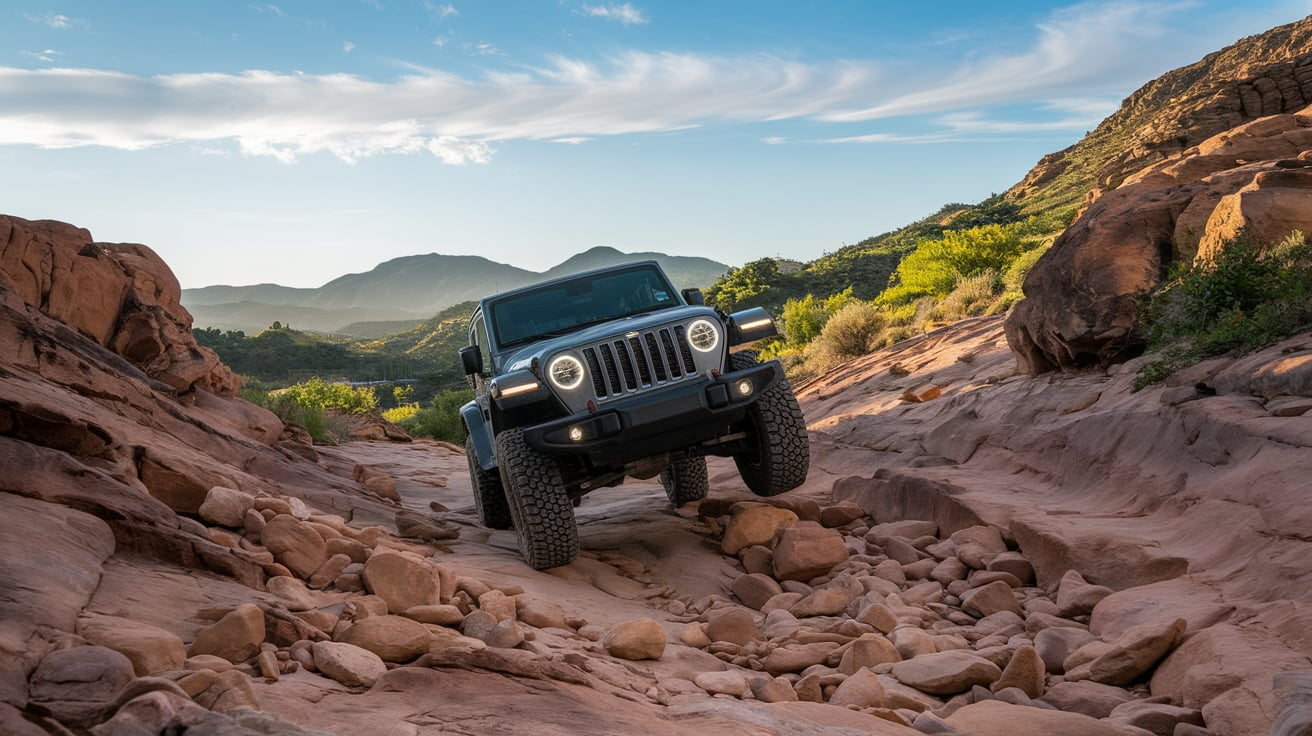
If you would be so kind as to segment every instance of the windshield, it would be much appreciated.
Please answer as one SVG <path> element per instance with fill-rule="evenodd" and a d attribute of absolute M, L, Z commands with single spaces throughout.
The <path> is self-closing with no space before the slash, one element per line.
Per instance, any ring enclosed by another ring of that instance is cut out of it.
<path fill-rule="evenodd" d="M 587 326 L 615 319 L 678 306 L 674 290 L 659 270 L 649 265 L 628 270 L 584 277 L 552 284 L 497 301 L 489 305 L 498 345 L 503 348 L 529 343 L 543 338 L 559 336 Z"/>

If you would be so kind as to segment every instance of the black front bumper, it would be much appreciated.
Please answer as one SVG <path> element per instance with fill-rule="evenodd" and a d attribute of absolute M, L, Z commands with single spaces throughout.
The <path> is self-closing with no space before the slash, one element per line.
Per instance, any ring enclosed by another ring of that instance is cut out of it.
<path fill-rule="evenodd" d="M 763 392 L 784 378 L 782 369 L 776 360 L 758 366 L 713 377 L 701 377 L 605 404 L 595 412 L 583 412 L 524 428 L 525 441 L 533 448 L 547 454 L 588 455 L 594 466 L 618 468 L 629 462 L 694 446 L 730 433 L 732 425 L 742 421 L 748 408 L 757 401 Z M 751 381 L 752 391 L 745 397 L 737 387 L 743 380 Z"/>

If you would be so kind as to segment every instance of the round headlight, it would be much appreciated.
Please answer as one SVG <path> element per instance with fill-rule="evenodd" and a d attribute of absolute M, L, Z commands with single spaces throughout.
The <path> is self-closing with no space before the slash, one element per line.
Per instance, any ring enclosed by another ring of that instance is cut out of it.
<path fill-rule="evenodd" d="M 697 319 L 688 326 L 688 338 L 692 347 L 702 352 L 709 352 L 717 347 L 719 339 L 719 331 L 713 323 L 704 319 Z"/>
<path fill-rule="evenodd" d="M 576 388 L 583 382 L 584 372 L 582 363 L 571 355 L 562 355 L 557 357 L 550 363 L 548 371 L 552 382 L 559 388 L 565 390 L 571 390 Z"/>

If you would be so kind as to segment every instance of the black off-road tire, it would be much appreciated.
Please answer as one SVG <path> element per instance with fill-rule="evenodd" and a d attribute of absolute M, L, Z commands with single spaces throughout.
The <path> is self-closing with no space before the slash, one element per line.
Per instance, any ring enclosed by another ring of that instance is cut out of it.
<path fill-rule="evenodd" d="M 577 557 L 579 550 L 578 532 L 572 504 L 565 490 L 556 458 L 537 452 L 526 444 L 521 429 L 509 429 L 496 436 L 498 465 L 522 555 L 530 567 L 540 570 L 568 564 Z"/>
<path fill-rule="evenodd" d="M 708 473 L 705 458 L 699 456 L 678 461 L 673 463 L 659 474 L 660 482 L 664 489 L 671 504 L 676 508 L 688 503 L 702 500 L 707 496 L 709 489 Z"/>
<path fill-rule="evenodd" d="M 746 422 L 747 450 L 734 455 L 734 461 L 746 486 L 758 496 L 773 496 L 792 490 L 805 482 L 809 469 L 809 439 L 803 415 L 787 380 L 783 379 L 767 389 L 749 409 Z M 755 355 L 749 352 L 730 354 L 730 369 L 735 371 L 757 366 Z"/>
<path fill-rule="evenodd" d="M 479 466 L 473 446 L 472 438 L 467 436 L 465 446 L 474 500 L 480 523 L 487 528 L 500 530 L 511 529 L 513 525 L 513 519 L 499 473 L 495 471 L 486 471 Z"/>

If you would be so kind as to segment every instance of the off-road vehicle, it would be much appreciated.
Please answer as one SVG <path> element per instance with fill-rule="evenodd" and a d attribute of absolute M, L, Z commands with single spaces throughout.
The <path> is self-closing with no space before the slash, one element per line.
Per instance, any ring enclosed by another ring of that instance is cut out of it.
<path fill-rule="evenodd" d="M 777 333 L 772 318 L 760 307 L 728 315 L 705 305 L 698 290 L 677 291 L 655 261 L 640 261 L 565 277 L 484 298 L 470 317 L 469 345 L 459 350 L 463 368 L 476 396 L 460 410 L 468 435 L 465 447 L 479 521 L 492 529 L 515 529 L 523 557 L 537 570 L 569 563 L 578 555 L 579 541 L 573 510 L 584 494 L 599 488 L 620 485 L 626 477 L 645 479 L 659 476 L 670 502 L 677 506 L 704 498 L 708 490 L 706 455 L 732 456 L 746 486 L 758 495 L 772 496 L 798 487 L 809 470 L 809 442 L 801 411 L 777 360 L 758 364 L 754 353 L 730 349 Z"/>

